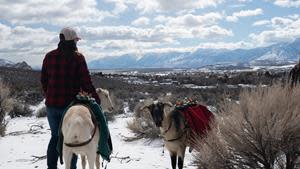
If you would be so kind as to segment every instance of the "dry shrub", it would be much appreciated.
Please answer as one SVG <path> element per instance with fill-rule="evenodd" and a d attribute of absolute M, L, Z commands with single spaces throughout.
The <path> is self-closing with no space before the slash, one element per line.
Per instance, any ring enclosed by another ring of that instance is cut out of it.
<path fill-rule="evenodd" d="M 119 99 L 112 94 L 110 94 L 111 99 L 114 107 L 114 110 L 113 111 L 109 113 L 105 113 L 105 118 L 106 116 L 107 121 L 113 121 L 115 120 L 115 116 L 121 114 L 125 113 L 124 112 L 124 105 L 123 100 Z"/>
<path fill-rule="evenodd" d="M 0 83 L 0 115 L 0 136 L 4 136 L 5 134 L 6 127 L 7 123 L 5 120 L 6 112 L 11 110 L 12 106 L 12 99 L 10 97 L 10 91 L 8 87 L 1 82 Z"/>
<path fill-rule="evenodd" d="M 43 108 L 38 109 L 36 113 L 36 117 L 40 118 L 48 116 L 47 115 L 46 106 L 41 107 Z"/>
<path fill-rule="evenodd" d="M 141 108 L 146 104 L 144 103 L 138 103 L 135 108 L 134 113 L 134 118 L 130 121 L 127 124 L 127 128 L 131 130 L 134 134 L 135 133 L 136 138 L 146 138 L 152 140 L 150 139 L 155 139 L 159 137 L 159 128 L 156 127 L 153 121 L 150 113 L 147 109 L 141 110 Z"/>
<path fill-rule="evenodd" d="M 25 104 L 23 104 L 15 100 L 14 99 L 12 106 L 12 110 L 8 112 L 8 114 L 11 118 L 20 117 L 27 117 L 32 116 L 33 111 L 29 108 L 29 105 Z"/>
<path fill-rule="evenodd" d="M 220 110 L 219 115 L 216 119 L 216 123 L 215 127 L 209 134 L 207 138 L 199 142 L 198 149 L 199 153 L 195 156 L 195 161 L 199 169 L 215 169 L 223 168 L 228 169 L 245 168 L 272 169 L 277 168 L 294 169 L 300 167 L 299 161 L 300 149 L 300 106 L 299 102 L 300 98 L 300 87 L 291 89 L 282 85 L 277 84 L 267 88 L 261 87 L 251 91 L 245 91 L 240 94 L 240 103 L 232 102 L 224 102 Z"/>

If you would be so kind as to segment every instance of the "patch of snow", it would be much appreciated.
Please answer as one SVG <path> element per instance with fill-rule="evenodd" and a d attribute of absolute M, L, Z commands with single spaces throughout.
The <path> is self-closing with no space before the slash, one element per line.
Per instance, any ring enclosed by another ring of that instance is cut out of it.
<path fill-rule="evenodd" d="M 38 111 L 45 107 L 45 99 L 37 105 L 35 106 L 31 106 L 29 107 L 32 111 L 33 109 L 33 115 L 36 115 Z"/>
<path fill-rule="evenodd" d="M 39 133 L 35 134 L 25 134 L 17 136 L 10 135 L 0 138 L 0 169 L 19 169 L 30 168 L 43 169 L 47 168 L 45 159 L 33 163 L 33 156 L 42 156 L 46 155 L 47 147 L 50 137 L 50 132 L 47 120 L 46 118 L 39 118 L 31 117 L 29 118 L 16 118 L 9 121 L 7 133 L 19 131 L 29 131 L 32 125 L 36 125 L 37 124 L 43 126 Z M 127 142 L 123 141 L 124 136 L 128 137 L 134 135 L 126 127 L 127 121 L 131 119 L 125 116 L 119 115 L 114 122 L 109 122 L 109 126 L 113 142 L 114 150 L 111 161 L 108 165 L 108 168 L 113 169 L 130 169 L 134 168 L 151 169 L 155 168 L 158 169 L 162 169 L 171 168 L 171 164 L 169 154 L 166 149 L 164 154 L 162 154 L 163 146 L 162 140 L 156 140 L 152 142 L 145 140 L 140 140 L 132 142 Z M 184 168 L 195 169 L 197 168 L 192 165 L 193 154 L 187 152 L 185 160 Z M 82 169 L 81 167 L 80 160 L 78 160 L 77 168 Z M 57 164 L 60 169 L 65 168 L 59 164 Z M 126 158 L 123 160 L 120 158 Z"/>
<path fill-rule="evenodd" d="M 183 84 L 183 87 L 187 88 L 198 89 L 209 89 L 216 88 L 216 86 L 200 86 L 193 84 Z"/>

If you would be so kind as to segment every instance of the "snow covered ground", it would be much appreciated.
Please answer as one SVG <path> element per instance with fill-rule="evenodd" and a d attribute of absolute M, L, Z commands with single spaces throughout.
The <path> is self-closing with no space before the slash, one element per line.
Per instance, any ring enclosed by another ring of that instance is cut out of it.
<path fill-rule="evenodd" d="M 9 120 L 7 131 L 7 135 L 4 137 L 0 137 L 0 169 L 46 169 L 46 159 L 35 161 L 36 160 L 33 156 L 45 156 L 50 135 L 50 129 L 46 118 L 39 118 L 31 117 L 29 118 L 18 118 Z M 127 121 L 131 118 L 124 116 L 118 116 L 114 122 L 109 123 L 109 127 L 111 132 L 114 148 L 111 161 L 107 166 L 108 169 L 136 169 L 134 168 L 143 169 L 166 169 L 171 168 L 170 160 L 168 151 L 165 149 L 164 156 L 162 152 L 163 149 L 161 140 L 157 140 L 150 143 L 146 140 L 140 140 L 132 142 L 124 142 L 122 138 L 125 136 L 132 136 L 132 134 L 126 127 Z M 185 165 L 184 168 L 193 169 L 197 168 L 192 163 L 193 155 L 189 153 L 186 153 Z M 78 161 L 78 169 L 81 169 L 80 159 Z M 65 168 L 58 163 L 59 169 L 63 169 Z"/>

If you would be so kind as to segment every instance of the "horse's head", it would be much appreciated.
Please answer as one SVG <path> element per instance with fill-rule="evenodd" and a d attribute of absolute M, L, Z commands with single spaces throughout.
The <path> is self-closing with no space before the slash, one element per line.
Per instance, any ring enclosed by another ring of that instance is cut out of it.
<path fill-rule="evenodd" d="M 158 103 L 153 103 L 147 106 L 142 107 L 142 109 L 148 109 L 150 111 L 152 118 L 154 122 L 157 127 L 162 127 L 162 123 L 164 119 L 165 114 L 165 110 L 166 106 L 168 107 L 172 107 L 172 104 L 169 102 L 164 103 L 162 102 L 156 102 Z"/>
<path fill-rule="evenodd" d="M 113 109 L 113 104 L 110 97 L 109 91 L 105 89 L 99 88 L 97 88 L 96 91 L 98 95 L 101 100 L 101 106 L 104 112 L 109 112 L 113 111 L 114 107 Z"/>

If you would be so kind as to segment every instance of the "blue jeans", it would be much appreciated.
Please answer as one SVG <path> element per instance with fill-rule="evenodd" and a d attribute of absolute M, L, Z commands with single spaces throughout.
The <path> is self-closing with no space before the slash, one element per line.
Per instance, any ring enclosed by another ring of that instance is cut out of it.
<path fill-rule="evenodd" d="M 63 112 L 64 112 L 65 108 L 49 107 L 46 108 L 47 113 L 47 117 L 51 131 L 51 137 L 50 141 L 48 145 L 47 154 L 47 163 L 48 169 L 57 169 L 57 163 L 59 155 L 56 149 L 57 144 L 58 140 L 59 127 Z M 73 155 L 71 165 L 71 169 L 76 169 L 77 157 L 76 155 Z"/>

